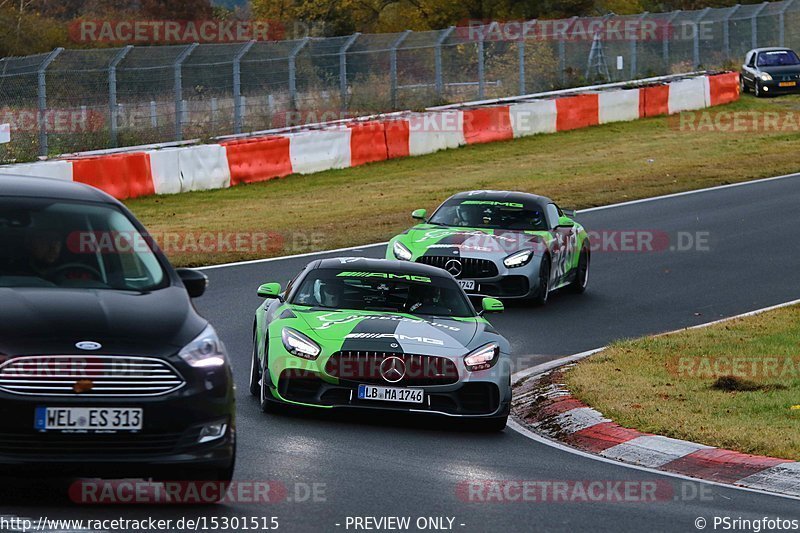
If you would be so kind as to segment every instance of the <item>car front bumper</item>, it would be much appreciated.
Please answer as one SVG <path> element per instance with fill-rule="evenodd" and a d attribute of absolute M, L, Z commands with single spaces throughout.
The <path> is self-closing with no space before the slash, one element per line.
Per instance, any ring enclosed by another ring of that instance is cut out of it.
<path fill-rule="evenodd" d="M 232 466 L 235 454 L 235 406 L 230 369 L 226 367 L 202 376 L 195 376 L 181 389 L 165 395 L 152 397 L 24 396 L 0 391 L 0 462 L 6 475 L 13 475 L 20 471 L 27 474 L 48 476 L 63 475 L 82 477 L 152 477 L 180 479 L 196 471 L 228 468 Z M 143 426 L 140 431 L 111 433 L 46 431 L 33 429 L 36 407 L 142 407 Z M 200 443 L 200 432 L 205 425 L 223 420 L 227 426 L 224 434 L 213 440 Z"/>

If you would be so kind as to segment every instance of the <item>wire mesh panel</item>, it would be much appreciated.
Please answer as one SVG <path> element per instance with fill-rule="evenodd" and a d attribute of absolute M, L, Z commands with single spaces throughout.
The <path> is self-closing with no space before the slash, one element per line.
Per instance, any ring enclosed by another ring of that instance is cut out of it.
<path fill-rule="evenodd" d="M 116 49 L 70 50 L 0 60 L 0 123 L 11 123 L 12 143 L 0 146 L 2 160 L 30 160 L 41 154 L 200 138 L 339 119 L 350 116 L 568 88 L 595 82 L 618 81 L 705 69 L 737 68 L 748 49 L 759 46 L 800 47 L 800 0 L 663 13 L 490 24 L 426 31 L 218 44 L 163 46 L 130 46 Z"/>

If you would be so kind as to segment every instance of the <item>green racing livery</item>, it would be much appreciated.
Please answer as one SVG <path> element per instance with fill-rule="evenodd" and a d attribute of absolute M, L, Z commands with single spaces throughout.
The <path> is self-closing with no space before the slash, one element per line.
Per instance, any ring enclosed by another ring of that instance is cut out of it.
<path fill-rule="evenodd" d="M 479 313 L 450 274 L 434 267 L 406 262 L 356 258 L 341 258 L 312 261 L 284 290 L 278 283 L 263 284 L 257 293 L 266 300 L 256 311 L 249 391 L 260 400 L 262 410 L 269 411 L 284 403 L 317 408 L 363 408 L 425 413 L 472 419 L 484 429 L 499 430 L 506 426 L 511 395 L 510 384 L 509 343 L 489 323 L 483 314 L 502 311 L 503 305 L 498 300 L 486 298 Z"/>
<path fill-rule="evenodd" d="M 449 197 L 429 218 L 424 208 L 414 211 L 412 217 L 422 222 L 395 237 L 388 244 L 386 258 L 432 265 L 445 270 L 454 276 L 468 294 L 508 299 L 526 299 L 545 304 L 552 290 L 568 287 L 580 293 L 587 289 L 591 251 L 587 230 L 574 219 L 574 214 L 563 210 L 548 198 L 527 193 L 502 191 L 468 191 Z"/>

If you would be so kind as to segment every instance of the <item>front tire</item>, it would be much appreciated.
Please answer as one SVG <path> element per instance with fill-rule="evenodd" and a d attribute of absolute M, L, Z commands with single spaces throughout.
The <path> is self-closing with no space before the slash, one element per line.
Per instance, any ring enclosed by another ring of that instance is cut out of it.
<path fill-rule="evenodd" d="M 265 413 L 274 413 L 278 411 L 278 405 L 273 397 L 269 387 L 269 379 L 268 360 L 265 353 L 265 358 L 264 365 L 261 372 L 261 378 L 259 388 L 259 398 L 261 411 Z"/>
<path fill-rule="evenodd" d="M 760 88 L 758 80 L 756 79 L 754 83 L 754 96 L 758 98 L 763 97 L 763 94 Z"/>
<path fill-rule="evenodd" d="M 542 306 L 546 304 L 549 296 L 550 288 L 549 282 L 551 270 L 551 261 L 548 255 L 544 256 L 540 265 L 537 293 L 533 299 L 533 303 L 538 306 Z"/>
<path fill-rule="evenodd" d="M 590 260 L 589 250 L 585 246 L 581 251 L 579 257 L 578 265 L 576 269 L 576 273 L 575 280 L 570 285 L 570 290 L 575 293 L 579 294 L 584 293 L 588 285 Z"/>

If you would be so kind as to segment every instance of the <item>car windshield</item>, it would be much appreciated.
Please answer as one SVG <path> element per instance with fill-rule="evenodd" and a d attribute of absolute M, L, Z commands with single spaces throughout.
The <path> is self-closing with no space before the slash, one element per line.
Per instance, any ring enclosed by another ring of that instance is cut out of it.
<path fill-rule="evenodd" d="M 55 200 L 0 198 L 0 287 L 57 287 L 148 291 L 164 285 L 167 277 L 148 241 L 137 229 L 124 213 L 112 206 L 106 205 Z"/>
<path fill-rule="evenodd" d="M 769 51 L 759 53 L 757 62 L 757 66 L 762 67 L 789 66 L 800 65 L 800 59 L 794 51 L 788 50 L 781 50 L 779 51 Z"/>
<path fill-rule="evenodd" d="M 460 227 L 513 230 L 518 231 L 543 231 L 548 230 L 544 209 L 534 203 L 524 203 L 509 201 L 499 201 L 480 199 L 459 198 L 448 200 L 438 208 L 429 220 L 431 224 Z"/>
<path fill-rule="evenodd" d="M 290 303 L 315 307 L 364 311 L 378 311 L 404 313 L 415 315 L 430 315 L 460 317 L 468 317 L 475 316 L 475 312 L 464 293 L 454 280 L 443 277 L 429 277 L 398 273 L 374 272 L 354 272 L 331 269 L 318 269 L 309 273 L 303 280 L 292 296 Z"/>

